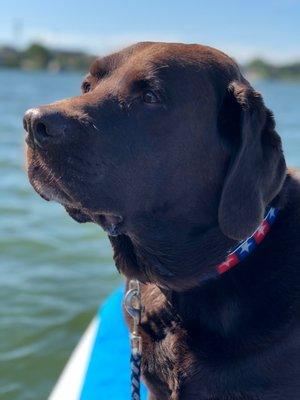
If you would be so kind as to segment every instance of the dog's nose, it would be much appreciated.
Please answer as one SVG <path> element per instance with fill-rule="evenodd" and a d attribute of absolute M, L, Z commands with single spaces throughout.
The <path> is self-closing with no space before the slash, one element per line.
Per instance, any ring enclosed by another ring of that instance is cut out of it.
<path fill-rule="evenodd" d="M 66 126 L 67 124 L 66 117 L 59 112 L 45 109 L 41 108 L 37 108 L 33 109 L 30 109 L 25 113 L 23 121 L 24 128 L 26 132 L 26 142 L 30 148 L 37 146 L 41 148 L 45 148 L 52 144 L 57 144 L 61 142 L 65 134 Z"/>

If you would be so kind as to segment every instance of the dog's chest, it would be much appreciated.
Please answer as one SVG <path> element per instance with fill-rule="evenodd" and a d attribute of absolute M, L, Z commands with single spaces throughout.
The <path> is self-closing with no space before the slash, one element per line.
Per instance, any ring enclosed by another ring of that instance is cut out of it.
<path fill-rule="evenodd" d="M 168 392 L 167 399 L 177 400 L 179 397 L 179 391 L 183 380 L 185 379 L 187 371 L 190 371 L 193 363 L 193 356 L 190 354 L 187 343 L 187 335 L 185 329 L 182 327 L 180 319 L 174 314 L 169 304 L 167 299 L 159 289 L 148 286 L 142 293 L 142 301 L 145 307 L 141 323 L 140 331 L 142 336 L 143 348 L 143 376 L 152 392 L 156 394 L 157 398 L 163 400 Z"/>
<path fill-rule="evenodd" d="M 172 304 L 168 299 L 157 287 L 150 285 L 142 286 L 142 302 L 144 309 L 140 327 L 143 348 L 142 355 L 142 374 L 148 388 L 152 395 L 151 399 L 168 400 L 186 400 L 208 398 L 225 399 L 229 398 L 243 400 L 266 399 L 272 397 L 263 396 L 261 392 L 270 391 L 274 387 L 295 387 L 294 374 L 295 369 L 299 364 L 295 349 L 291 349 L 288 357 L 291 367 L 282 369 L 282 359 L 278 351 L 274 351 L 270 343 L 271 338 L 268 334 L 268 346 L 264 347 L 262 352 L 252 354 L 253 345 L 257 346 L 253 341 L 253 327 L 251 336 L 243 335 L 243 340 L 239 340 L 230 334 L 232 325 L 236 325 L 235 315 L 240 316 L 236 309 L 227 302 L 223 308 L 213 314 L 214 320 L 218 319 L 218 326 L 222 327 L 224 339 L 219 335 L 214 335 L 205 325 L 189 324 L 185 319 L 184 323 L 174 310 L 174 298 Z M 261 347 L 264 343 L 256 332 L 255 337 Z M 205 315 L 207 321 L 212 313 L 210 309 Z M 283 397 L 274 396 L 274 400 L 278 400 Z M 288 345 L 282 340 L 281 347 Z M 289 399 L 299 398 L 292 395 Z M 286 343 L 290 342 L 287 334 Z M 260 323 L 266 322 L 267 317 Z M 229 307 L 233 312 L 228 312 Z M 128 324 L 132 323 L 128 318 Z M 191 300 L 189 304 L 193 307 Z"/>

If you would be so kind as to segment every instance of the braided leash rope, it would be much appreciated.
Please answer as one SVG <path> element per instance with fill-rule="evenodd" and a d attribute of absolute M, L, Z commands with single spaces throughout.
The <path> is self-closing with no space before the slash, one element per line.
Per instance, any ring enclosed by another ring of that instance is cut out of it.
<path fill-rule="evenodd" d="M 126 293 L 124 301 L 125 308 L 127 312 L 133 319 L 133 326 L 130 333 L 131 349 L 131 356 L 130 360 L 131 370 L 131 400 L 140 400 L 140 382 L 141 372 L 142 350 L 142 344 L 141 337 L 139 334 L 138 329 L 141 317 L 141 299 L 139 282 L 136 280 L 131 280 L 129 283 L 129 287 Z"/>
<path fill-rule="evenodd" d="M 131 398 L 134 400 L 140 400 L 140 386 L 141 366 L 141 354 L 134 354 L 132 351 L 130 360 L 131 368 Z"/>

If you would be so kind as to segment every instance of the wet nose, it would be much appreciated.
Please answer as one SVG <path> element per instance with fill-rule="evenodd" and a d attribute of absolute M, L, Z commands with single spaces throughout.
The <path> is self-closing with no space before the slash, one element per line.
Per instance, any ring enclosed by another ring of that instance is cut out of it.
<path fill-rule="evenodd" d="M 29 147 L 33 148 L 33 147 L 37 146 L 41 148 L 46 148 L 52 144 L 59 144 L 63 140 L 65 133 L 67 125 L 67 119 L 64 115 L 57 111 L 48 110 L 44 110 L 41 108 L 35 108 L 27 111 L 24 116 L 23 121 L 24 128 L 26 132 L 26 136 L 25 140 Z"/>

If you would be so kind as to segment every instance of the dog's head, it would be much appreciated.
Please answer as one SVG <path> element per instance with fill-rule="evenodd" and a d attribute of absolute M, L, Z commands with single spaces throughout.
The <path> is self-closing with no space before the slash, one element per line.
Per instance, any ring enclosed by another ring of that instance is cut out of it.
<path fill-rule="evenodd" d="M 143 236 L 149 238 L 147 253 L 152 251 L 151 235 L 166 248 L 175 246 L 174 229 L 182 242 L 209 230 L 212 226 L 220 228 L 221 232 L 230 239 L 239 240 L 252 233 L 262 219 L 266 207 L 280 191 L 285 174 L 285 166 L 280 139 L 274 130 L 273 118 L 260 96 L 242 76 L 234 61 L 221 52 L 205 46 L 161 43 L 141 43 L 95 61 L 82 85 L 82 95 L 27 111 L 24 120 L 27 144 L 28 174 L 33 187 L 43 198 L 60 202 L 74 219 L 80 222 L 92 221 L 101 225 L 108 233 L 116 249 L 131 246 Z M 132 251 L 131 258 L 133 264 L 139 255 Z M 117 263 L 121 266 L 122 260 L 117 258 Z M 160 255 L 156 254 L 158 264 Z"/>

